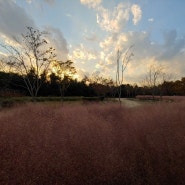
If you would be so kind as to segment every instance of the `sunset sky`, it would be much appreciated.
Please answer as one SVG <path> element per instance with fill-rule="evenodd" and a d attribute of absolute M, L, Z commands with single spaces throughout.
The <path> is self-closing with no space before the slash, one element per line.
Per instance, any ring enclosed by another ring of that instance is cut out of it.
<path fill-rule="evenodd" d="M 124 53 L 128 47 L 134 44 L 132 51 L 134 55 L 127 68 L 124 74 L 125 83 L 137 83 L 141 82 L 147 71 L 149 66 L 154 63 L 163 65 L 167 73 L 171 74 L 175 79 L 179 79 L 185 75 L 185 0 L 0 0 L 0 42 L 4 39 L 12 40 L 19 35 L 26 32 L 26 27 L 31 26 L 40 30 L 46 30 L 50 33 L 48 36 L 51 44 L 57 51 L 57 55 L 59 59 L 64 60 L 71 59 L 74 63 L 80 77 L 84 75 L 98 75 L 115 78 L 116 74 L 116 54 L 118 49 Z M 0 48 L 0 55 L 3 55 L 3 51 Z"/>

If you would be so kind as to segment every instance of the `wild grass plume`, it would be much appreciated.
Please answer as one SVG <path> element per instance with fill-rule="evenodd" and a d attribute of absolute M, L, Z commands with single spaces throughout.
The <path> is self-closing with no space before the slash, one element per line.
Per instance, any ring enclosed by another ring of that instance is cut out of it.
<path fill-rule="evenodd" d="M 144 105 L 140 107 L 132 108 L 128 108 L 114 104 L 90 104 L 84 105 L 74 104 L 62 106 L 53 104 L 32 104 L 24 105 L 0 112 L 0 185 L 12 185 L 16 184 L 23 185 L 106 185 L 162 185 L 181 185 L 185 184 L 185 121 L 185 102 L 180 102 L 174 103 L 160 103 L 153 105 Z"/>

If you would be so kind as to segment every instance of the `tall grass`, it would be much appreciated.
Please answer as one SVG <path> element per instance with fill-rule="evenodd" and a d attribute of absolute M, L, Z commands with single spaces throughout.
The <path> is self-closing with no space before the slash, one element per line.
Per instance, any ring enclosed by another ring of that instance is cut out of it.
<path fill-rule="evenodd" d="M 151 185 L 176 184 L 181 185 L 185 184 L 185 121 L 185 102 L 181 102 L 165 103 L 153 105 L 144 105 L 140 107 L 129 109 L 125 107 L 114 104 L 90 104 L 84 105 L 74 104 L 66 105 L 62 108 L 60 105 L 34 104 L 25 105 L 0 112 L 0 184 L 3 185 L 91 185 Z"/>

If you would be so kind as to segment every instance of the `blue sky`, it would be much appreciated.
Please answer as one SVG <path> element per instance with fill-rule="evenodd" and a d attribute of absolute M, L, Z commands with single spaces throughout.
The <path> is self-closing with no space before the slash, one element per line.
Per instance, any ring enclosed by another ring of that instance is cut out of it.
<path fill-rule="evenodd" d="M 50 34 L 49 39 L 51 45 L 57 49 L 57 54 L 58 58 L 64 60 L 70 59 L 74 62 L 80 78 L 86 75 L 98 75 L 115 78 L 116 68 L 116 54 L 118 49 L 124 53 L 128 47 L 134 44 L 132 51 L 134 55 L 127 68 L 124 74 L 125 83 L 140 83 L 146 74 L 148 69 L 151 64 L 162 65 L 167 74 L 172 74 L 173 78 L 177 79 L 185 76 L 185 26 L 184 21 L 185 13 L 184 9 L 185 5 L 185 0 L 93 0 L 0 0 L 0 34 L 1 39 L 12 39 L 16 36 L 26 31 L 26 26 L 32 26 L 41 30 L 47 30 Z M 0 54 L 4 53 L 0 49 Z"/>

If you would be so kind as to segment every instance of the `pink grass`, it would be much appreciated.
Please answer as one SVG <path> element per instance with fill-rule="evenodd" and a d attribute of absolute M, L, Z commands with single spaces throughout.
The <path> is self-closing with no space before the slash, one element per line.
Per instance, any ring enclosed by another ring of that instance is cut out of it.
<path fill-rule="evenodd" d="M 185 116 L 184 112 L 185 108 L 185 102 L 180 102 L 174 103 L 165 103 L 153 105 L 145 105 L 130 109 L 115 104 L 67 105 L 63 107 L 56 105 L 30 104 L 10 109 L 0 113 L 0 185 L 12 185 L 16 184 L 23 185 L 86 185 L 86 184 L 93 185 L 126 184 L 141 185 L 148 184 L 152 185 L 161 184 L 176 184 L 181 185 L 185 184 L 184 176 L 185 172 Z"/>

